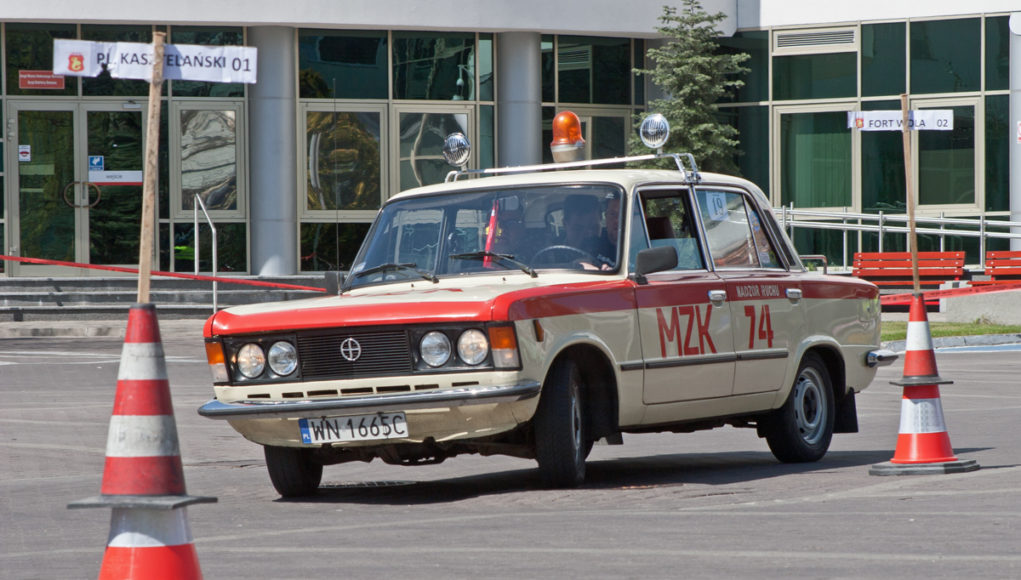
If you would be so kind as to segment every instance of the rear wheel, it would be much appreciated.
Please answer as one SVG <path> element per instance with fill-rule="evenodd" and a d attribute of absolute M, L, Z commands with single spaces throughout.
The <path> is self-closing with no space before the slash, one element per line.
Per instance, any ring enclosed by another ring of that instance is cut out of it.
<path fill-rule="evenodd" d="M 794 463 L 817 461 L 826 454 L 833 434 L 835 410 L 833 388 L 827 368 L 818 355 L 809 352 L 801 363 L 790 394 L 784 405 L 764 420 L 764 434 L 770 449 L 776 458 L 783 462 Z"/>
<path fill-rule="evenodd" d="M 311 450 L 306 448 L 299 448 L 264 446 L 264 453 L 267 467 L 273 486 L 282 497 L 299 497 L 313 495 L 318 488 L 322 477 L 323 465 L 313 460 Z"/>
<path fill-rule="evenodd" d="M 534 426 L 535 432 L 536 457 L 543 482 L 547 486 L 560 488 L 577 486 L 583 482 L 585 477 L 585 460 L 592 445 L 588 439 L 582 400 L 581 375 L 576 365 L 571 361 L 562 361 L 556 365 L 544 387 L 536 414 Z"/>

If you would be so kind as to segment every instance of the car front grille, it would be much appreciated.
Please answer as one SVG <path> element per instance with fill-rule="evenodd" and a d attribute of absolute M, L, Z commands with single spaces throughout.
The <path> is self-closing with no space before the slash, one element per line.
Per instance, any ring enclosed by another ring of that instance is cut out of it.
<path fill-rule="evenodd" d="M 346 331 L 314 332 L 300 333 L 296 338 L 303 380 L 346 379 L 410 374 L 413 369 L 408 333 L 404 330 L 358 330 Z M 359 352 L 356 360 L 348 360 L 343 353 L 352 358 L 355 350 Z"/>

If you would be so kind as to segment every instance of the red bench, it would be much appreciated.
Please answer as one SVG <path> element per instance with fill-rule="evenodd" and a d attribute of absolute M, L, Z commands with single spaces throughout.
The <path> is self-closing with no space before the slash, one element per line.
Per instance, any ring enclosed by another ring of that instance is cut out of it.
<path fill-rule="evenodd" d="M 988 276 L 988 280 L 972 280 L 971 285 L 1016 284 L 1021 283 L 1021 251 L 988 251 L 986 255 L 984 275 Z"/>
<path fill-rule="evenodd" d="M 881 287 L 913 289 L 911 252 L 861 252 L 854 254 L 853 270 L 852 274 L 856 277 L 870 281 Z M 935 289 L 945 282 L 960 280 L 964 274 L 965 251 L 951 251 L 949 252 L 918 252 L 919 285 L 921 289 Z"/>

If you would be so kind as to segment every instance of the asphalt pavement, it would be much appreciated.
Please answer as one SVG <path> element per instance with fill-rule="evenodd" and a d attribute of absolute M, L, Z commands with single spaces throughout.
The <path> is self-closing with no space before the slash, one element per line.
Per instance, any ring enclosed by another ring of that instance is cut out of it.
<path fill-rule="evenodd" d="M 889 383 L 902 375 L 902 362 L 881 369 L 874 383 L 857 398 L 860 433 L 835 435 L 830 452 L 818 463 L 795 465 L 777 463 L 753 430 L 727 428 L 688 434 L 625 435 L 623 446 L 597 445 L 590 456 L 587 482 L 578 489 L 552 490 L 542 488 L 534 461 L 505 457 L 459 456 L 438 465 L 407 467 L 358 462 L 326 467 L 321 493 L 312 498 L 282 501 L 271 487 L 260 448 L 235 433 L 225 422 L 199 417 L 195 409 L 213 395 L 201 338 L 202 320 L 160 321 L 188 493 L 219 498 L 217 503 L 187 507 L 187 517 L 205 577 L 242 579 L 306 577 L 451 579 L 456 578 L 777 578 L 1021 578 L 1021 430 L 1016 429 L 1020 401 L 1017 353 L 943 350 L 937 356 L 941 376 L 955 383 L 941 386 L 944 413 L 956 455 L 980 463 L 979 471 L 961 474 L 881 477 L 869 475 L 870 466 L 891 459 L 897 439 L 903 389 Z M 96 578 L 110 527 L 109 509 L 68 510 L 68 503 L 98 494 L 126 322 L 43 325 L 16 323 L 15 335 L 0 340 L 0 579 Z"/>

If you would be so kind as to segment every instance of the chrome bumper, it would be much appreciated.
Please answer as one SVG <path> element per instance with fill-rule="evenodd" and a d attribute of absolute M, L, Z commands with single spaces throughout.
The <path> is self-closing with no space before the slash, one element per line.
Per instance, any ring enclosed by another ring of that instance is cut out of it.
<path fill-rule="evenodd" d="M 876 350 L 876 351 L 867 352 L 865 361 L 867 366 L 871 368 L 890 365 L 900 356 L 896 352 L 889 350 Z"/>
<path fill-rule="evenodd" d="M 202 405 L 198 410 L 199 415 L 215 419 L 242 419 L 319 417 L 329 415 L 352 413 L 371 413 L 445 407 L 514 402 L 534 397 L 539 394 L 541 385 L 535 380 L 508 386 L 462 387 L 424 392 L 390 395 L 375 395 L 315 400 L 289 401 L 249 401 L 226 403 L 214 399 Z"/>

